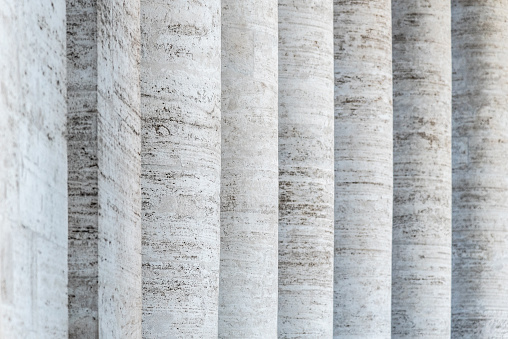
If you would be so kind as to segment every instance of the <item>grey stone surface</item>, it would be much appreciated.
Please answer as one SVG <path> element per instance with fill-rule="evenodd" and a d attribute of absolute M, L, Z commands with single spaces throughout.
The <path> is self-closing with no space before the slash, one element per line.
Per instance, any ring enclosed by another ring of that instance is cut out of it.
<path fill-rule="evenodd" d="M 362 1 L 334 0 L 335 83 L 335 227 L 334 338 L 390 338 L 390 331 L 392 207 L 392 118 L 391 9 L 389 0 Z"/>
<path fill-rule="evenodd" d="M 220 42 L 220 0 L 198 1 L 177 0 L 173 1 L 141 0 L 142 57 L 141 68 L 142 108 L 142 182 L 143 238 L 142 243 L 143 265 L 143 338 L 217 338 L 220 225 Z"/>
<path fill-rule="evenodd" d="M 451 10 L 449 1 L 435 0 L 414 1 L 392 0 L 393 39 L 394 165 L 393 252 L 392 338 L 450 338 L 451 291 Z"/>
<path fill-rule="evenodd" d="M 279 0 L 279 22 L 279 233 L 279 267 L 278 338 L 331 338 L 333 331 L 333 255 L 334 251 L 333 232 L 334 174 L 334 139 L 333 32 L 333 0 Z"/>
<path fill-rule="evenodd" d="M 61 339 L 67 338 L 67 164 L 65 130 L 66 119 L 65 54 L 65 0 L 46 1 L 28 0 L 0 0 L 0 338 Z"/>
<path fill-rule="evenodd" d="M 221 186 L 221 251 L 219 313 L 219 338 L 277 338 L 277 256 L 278 216 L 278 156 L 277 152 L 278 134 L 277 85 L 278 77 L 277 4 L 277 0 L 244 1 L 222 0 L 222 163 Z"/>
<path fill-rule="evenodd" d="M 141 338 L 141 238 L 140 139 L 141 122 L 139 110 L 140 100 L 139 71 L 140 48 L 139 17 L 139 0 L 115 1 L 67 0 L 68 137 L 69 195 L 69 338 Z"/>
<path fill-rule="evenodd" d="M 507 170 L 508 134 L 508 2 L 495 0 L 477 1 L 453 0 L 452 6 L 453 102 L 453 254 L 452 338 L 508 338 L 508 175 Z"/>

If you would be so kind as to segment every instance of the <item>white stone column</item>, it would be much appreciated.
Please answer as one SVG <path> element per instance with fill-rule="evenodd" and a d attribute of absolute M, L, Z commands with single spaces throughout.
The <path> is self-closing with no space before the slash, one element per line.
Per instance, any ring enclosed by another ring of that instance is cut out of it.
<path fill-rule="evenodd" d="M 392 0 L 393 32 L 394 170 L 393 246 L 392 338 L 414 338 L 419 337 L 450 338 L 451 292 L 451 10 L 449 1 L 435 0 L 418 1 Z"/>
<path fill-rule="evenodd" d="M 0 338 L 21 338 L 62 339 L 67 338 L 67 167 L 65 128 L 66 123 L 65 12 L 65 0 L 41 1 L 0 0 Z"/>
<path fill-rule="evenodd" d="M 453 0 L 452 5 L 453 102 L 453 255 L 452 338 L 497 338 L 508 337 L 508 169 L 507 165 L 508 139 L 508 1 L 475 1 Z"/>
<path fill-rule="evenodd" d="M 219 338 L 277 338 L 277 285 L 278 185 L 278 136 L 277 83 L 278 79 L 277 10 L 277 0 L 244 1 L 232 0 L 222 0 L 222 164 L 221 187 L 221 251 L 219 317 Z"/>
<path fill-rule="evenodd" d="M 392 204 L 392 49 L 390 0 L 357 1 L 347 0 L 334 0 L 335 83 L 335 223 L 334 338 L 369 337 L 390 338 Z"/>
<path fill-rule="evenodd" d="M 279 143 L 279 274 L 278 337 L 283 338 L 331 338 L 333 333 L 333 262 L 334 142 L 333 32 L 333 0 L 279 0 Z"/>
<path fill-rule="evenodd" d="M 143 296 L 143 338 L 217 338 L 220 226 L 220 61 L 220 0 L 198 1 L 177 0 L 173 1 L 141 0 L 142 59 L 141 63 L 142 119 L 142 148 Z"/>
<path fill-rule="evenodd" d="M 141 243 L 140 138 L 141 122 L 139 108 L 140 103 L 139 64 L 140 57 L 139 0 L 101 0 L 97 1 L 79 0 L 67 0 L 68 137 L 69 195 L 69 338 L 141 338 Z"/>

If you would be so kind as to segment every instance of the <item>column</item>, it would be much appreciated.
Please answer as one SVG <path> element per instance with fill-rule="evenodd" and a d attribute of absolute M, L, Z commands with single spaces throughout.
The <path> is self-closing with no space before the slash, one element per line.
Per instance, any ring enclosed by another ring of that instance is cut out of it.
<path fill-rule="evenodd" d="M 495 338 L 508 337 L 508 180 L 506 156 L 508 152 L 508 25 L 508 2 L 490 0 L 477 2 L 454 0 L 452 4 L 453 103 L 453 249 L 452 338 L 474 337 L 479 338 Z"/>
<path fill-rule="evenodd" d="M 222 163 L 221 186 L 221 250 L 219 316 L 219 338 L 277 338 L 277 288 L 278 184 L 278 139 L 277 82 L 278 78 L 277 31 L 277 0 L 242 1 L 234 0 L 222 0 Z"/>
<path fill-rule="evenodd" d="M 69 338 L 141 338 L 141 241 L 140 138 L 141 122 L 139 109 L 140 101 L 139 74 L 140 45 L 139 40 L 139 0 L 105 0 L 91 1 L 85 0 L 67 0 L 67 48 L 68 108 L 67 125 L 68 129 L 69 249 Z"/>
<path fill-rule="evenodd" d="M 451 22 L 450 2 L 438 0 L 414 1 L 392 0 L 393 30 L 394 174 L 393 243 L 392 338 L 412 338 L 419 337 L 448 338 L 450 334 L 451 290 Z"/>
<path fill-rule="evenodd" d="M 367 337 L 390 338 L 390 329 L 392 210 L 392 57 L 391 16 L 390 0 L 357 1 L 347 0 L 334 0 L 335 85 L 335 221 L 334 338 Z"/>
<path fill-rule="evenodd" d="M 331 338 L 333 333 L 333 262 L 334 144 L 333 34 L 333 0 L 306 1 L 302 0 L 279 0 L 279 162 L 279 275 L 278 338 Z"/>
<path fill-rule="evenodd" d="M 29 336 L 44 339 L 67 339 L 67 183 L 66 126 L 65 11 L 65 1 L 1 0 L 0 5 L 0 338 L 25 338 Z"/>
<path fill-rule="evenodd" d="M 141 0 L 142 59 L 141 64 L 142 157 L 142 206 L 143 316 L 143 338 L 217 338 L 220 228 L 220 67 L 220 0 L 198 1 L 177 0 L 171 1 Z"/>

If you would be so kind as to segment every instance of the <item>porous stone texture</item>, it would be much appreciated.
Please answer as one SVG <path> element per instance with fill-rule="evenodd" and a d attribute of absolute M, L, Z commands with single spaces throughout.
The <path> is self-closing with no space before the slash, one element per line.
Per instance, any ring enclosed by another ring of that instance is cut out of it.
<path fill-rule="evenodd" d="M 508 176 L 507 170 L 508 134 L 508 2 L 495 0 L 477 1 L 453 0 L 452 6 L 453 102 L 453 274 L 452 307 L 452 338 L 508 338 Z"/>
<path fill-rule="evenodd" d="M 435 0 L 414 1 L 392 0 L 393 32 L 393 89 L 394 131 L 394 178 L 393 241 L 392 338 L 450 338 L 451 290 L 451 10 L 449 1 Z"/>
<path fill-rule="evenodd" d="M 143 238 L 142 243 L 143 265 L 143 338 L 217 338 L 220 226 L 220 47 L 220 0 L 197 1 L 177 0 L 171 1 L 141 0 L 142 57 L 141 68 L 142 110 L 142 201 Z"/>
<path fill-rule="evenodd" d="M 104 0 L 67 0 L 67 19 L 68 122 L 69 207 L 69 338 L 141 338 L 141 240 L 140 139 L 141 121 L 139 109 L 140 101 L 139 70 L 140 48 L 139 17 L 139 0 Z"/>
<path fill-rule="evenodd" d="M 335 245 L 334 306 L 334 338 L 367 337 L 390 338 L 390 330 L 392 207 L 392 118 L 391 9 L 389 0 L 360 1 L 344 0 L 334 0 L 335 85 Z"/>
<path fill-rule="evenodd" d="M 329 0 L 280 0 L 278 6 L 279 34 L 279 201 L 279 257 L 278 338 L 331 338 L 333 333 L 333 261 L 334 143 L 333 35 L 333 2 Z"/>
<path fill-rule="evenodd" d="M 278 128 L 277 85 L 278 79 L 277 0 L 244 1 L 222 0 L 222 162 L 221 185 L 221 252 L 219 310 L 219 338 L 277 338 L 277 330 L 278 192 Z"/>
<path fill-rule="evenodd" d="M 35 338 L 39 339 L 67 338 L 67 162 L 65 132 L 66 119 L 65 16 L 65 0 L 46 1 L 30 0 L 0 0 L 0 338 Z"/>

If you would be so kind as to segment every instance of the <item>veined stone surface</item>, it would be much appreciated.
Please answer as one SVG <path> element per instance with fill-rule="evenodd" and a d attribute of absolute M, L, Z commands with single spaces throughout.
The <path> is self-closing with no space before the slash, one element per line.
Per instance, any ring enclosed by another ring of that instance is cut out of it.
<path fill-rule="evenodd" d="M 277 338 L 277 240 L 278 230 L 278 136 L 277 83 L 278 79 L 277 38 L 277 0 L 246 1 L 222 0 L 222 163 L 221 186 L 221 251 L 219 313 L 219 338 Z"/>
<path fill-rule="evenodd" d="M 334 338 L 365 337 L 390 338 L 391 262 L 392 216 L 392 90 L 391 9 L 389 0 L 362 1 L 334 0 L 335 83 L 335 242 L 334 307 Z"/>
<path fill-rule="evenodd" d="M 30 0 L 0 0 L 0 338 L 67 339 L 67 162 L 65 132 L 66 119 L 65 16 L 65 0 L 46 1 Z"/>
<path fill-rule="evenodd" d="M 220 49 L 220 0 L 198 1 L 177 0 L 173 1 L 141 0 L 142 57 L 141 68 L 142 110 L 142 178 L 143 240 L 142 244 L 143 266 L 143 338 L 217 338 L 220 225 Z"/>
<path fill-rule="evenodd" d="M 435 0 L 414 1 L 392 0 L 393 30 L 394 172 L 393 244 L 392 338 L 414 338 L 419 337 L 450 338 L 451 276 L 451 10 L 449 1 Z"/>
<path fill-rule="evenodd" d="M 279 267 L 278 338 L 331 338 L 333 331 L 333 261 L 334 245 L 333 238 L 334 168 L 334 132 L 333 41 L 333 0 L 279 0 L 279 22 L 279 223 Z"/>
<path fill-rule="evenodd" d="M 495 0 L 477 1 L 453 0 L 452 5 L 453 101 L 453 279 L 452 302 L 452 338 L 508 338 L 508 177 L 507 166 L 508 144 L 508 2 Z"/>
<path fill-rule="evenodd" d="M 69 338 L 141 338 L 141 239 L 140 138 L 141 122 L 139 110 L 140 100 L 139 71 L 140 48 L 139 17 L 139 0 L 119 1 L 67 0 L 68 131 L 69 179 Z"/>

